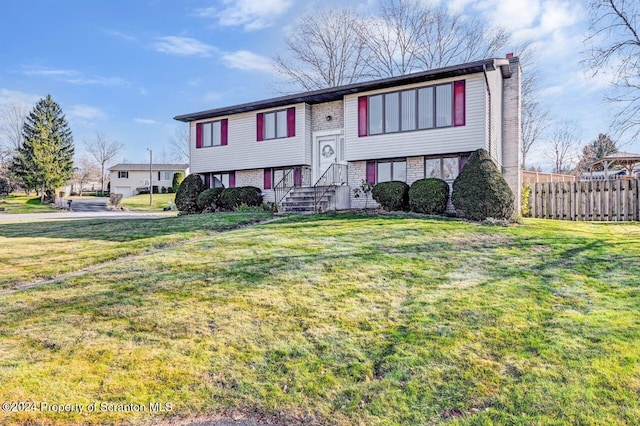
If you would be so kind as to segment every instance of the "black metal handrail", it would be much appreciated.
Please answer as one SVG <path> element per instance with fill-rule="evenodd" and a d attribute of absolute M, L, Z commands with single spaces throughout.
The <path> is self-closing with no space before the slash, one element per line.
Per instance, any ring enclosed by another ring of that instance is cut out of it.
<path fill-rule="evenodd" d="M 311 169 L 308 167 L 295 168 L 287 169 L 283 177 L 274 187 L 276 205 L 279 205 L 296 186 L 309 187 L 311 183 Z M 300 169 L 300 181 L 296 184 L 295 170 Z"/>
<path fill-rule="evenodd" d="M 347 173 L 348 169 L 347 165 L 332 163 L 316 182 L 313 187 L 314 189 L 314 213 L 319 211 L 318 207 L 321 200 L 333 186 L 347 182 Z"/>
<path fill-rule="evenodd" d="M 294 169 L 288 169 L 281 180 L 274 186 L 275 198 L 275 204 L 279 205 L 282 200 L 284 199 L 294 186 Z"/>

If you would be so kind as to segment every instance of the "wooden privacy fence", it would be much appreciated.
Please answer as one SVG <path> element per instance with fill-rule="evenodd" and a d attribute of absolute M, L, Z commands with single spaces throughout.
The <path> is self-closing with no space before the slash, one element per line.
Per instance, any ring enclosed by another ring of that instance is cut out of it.
<path fill-rule="evenodd" d="M 581 221 L 625 221 L 640 220 L 639 201 L 639 187 L 637 178 L 630 180 L 594 181 L 543 183 L 531 183 L 531 193 L 529 199 L 530 208 L 529 217 Z"/>

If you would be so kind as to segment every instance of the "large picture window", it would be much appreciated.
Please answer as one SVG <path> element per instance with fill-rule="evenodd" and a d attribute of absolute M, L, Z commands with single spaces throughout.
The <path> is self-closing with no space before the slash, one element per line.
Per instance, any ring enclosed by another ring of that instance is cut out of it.
<path fill-rule="evenodd" d="M 358 136 L 365 136 L 399 132 L 403 132 L 465 125 L 465 82 L 462 80 L 449 83 L 361 97 L 358 100 Z"/>

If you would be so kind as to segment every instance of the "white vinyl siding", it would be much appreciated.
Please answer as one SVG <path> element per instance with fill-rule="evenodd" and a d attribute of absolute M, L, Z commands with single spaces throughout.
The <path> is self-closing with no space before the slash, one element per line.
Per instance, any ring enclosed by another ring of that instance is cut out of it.
<path fill-rule="evenodd" d="M 384 94 L 384 90 L 375 91 L 345 96 L 345 131 L 346 149 L 345 156 L 347 161 L 353 161 L 431 155 L 437 155 L 449 153 L 470 152 L 480 148 L 484 148 L 486 143 L 485 134 L 486 124 L 485 111 L 486 92 L 482 73 L 465 76 L 465 97 L 466 121 L 465 126 L 437 128 L 387 134 L 381 134 L 362 137 L 358 137 L 358 96 Z M 418 90 L 418 107 L 422 108 L 426 96 L 426 92 Z M 424 87 L 424 83 L 395 88 L 393 91 Z M 433 85 L 451 82 L 462 79 L 458 77 L 433 82 Z M 418 122 L 419 127 L 424 127 L 422 123 Z M 499 74 L 499 70 L 490 72 Z M 370 105 L 372 97 L 369 98 Z M 429 105 L 433 105 L 433 100 Z"/>
<path fill-rule="evenodd" d="M 195 121 L 190 124 L 191 152 L 191 173 L 204 173 L 219 170 L 242 170 L 289 166 L 294 165 L 310 165 L 311 153 L 306 151 L 311 147 L 305 139 L 305 123 L 308 110 L 303 103 L 294 105 L 296 116 L 296 136 L 271 140 L 267 142 L 257 142 L 257 126 L 256 113 L 265 113 L 265 122 L 268 113 L 281 110 L 260 110 L 220 117 L 220 119 L 228 118 L 228 144 L 211 150 L 201 150 L 195 149 Z"/>

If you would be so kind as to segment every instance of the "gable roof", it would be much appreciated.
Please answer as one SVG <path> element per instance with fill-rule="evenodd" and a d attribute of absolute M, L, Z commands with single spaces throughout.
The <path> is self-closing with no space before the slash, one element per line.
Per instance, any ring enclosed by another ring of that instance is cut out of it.
<path fill-rule="evenodd" d="M 149 171 L 149 163 L 121 163 L 110 167 L 108 171 Z M 152 164 L 151 168 L 154 171 L 184 171 L 190 166 L 187 164 Z"/>
<path fill-rule="evenodd" d="M 399 76 L 335 87 L 279 97 L 247 103 L 176 116 L 175 120 L 186 122 L 263 109 L 279 107 L 299 103 L 315 104 L 340 100 L 346 95 L 404 85 L 436 80 L 451 77 L 455 77 L 487 71 L 493 71 L 500 67 L 505 79 L 510 77 L 509 63 L 518 61 L 517 57 L 508 60 L 504 59 L 488 59 L 426 71 Z"/>

